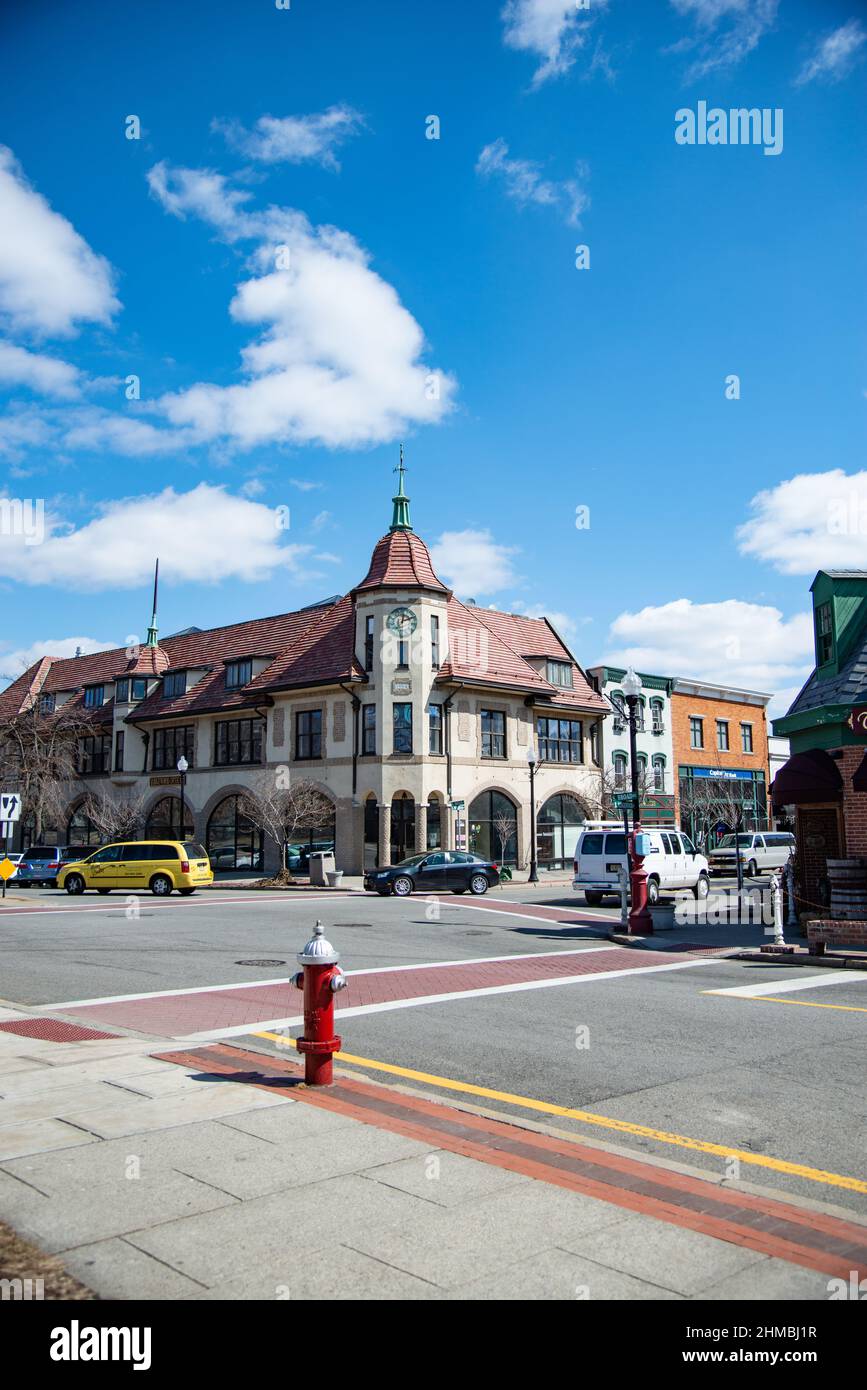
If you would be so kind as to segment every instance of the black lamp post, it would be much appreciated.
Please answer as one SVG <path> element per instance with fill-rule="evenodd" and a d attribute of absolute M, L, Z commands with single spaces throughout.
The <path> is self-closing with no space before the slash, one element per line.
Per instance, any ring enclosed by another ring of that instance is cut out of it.
<path fill-rule="evenodd" d="M 186 776 L 189 765 L 187 760 L 182 753 L 176 764 L 180 779 L 180 838 L 182 841 L 185 837 L 185 788 Z"/>
<path fill-rule="evenodd" d="M 535 773 L 545 760 L 537 756 L 532 742 L 527 754 L 530 782 L 531 849 L 529 883 L 539 883 L 537 864 L 537 835 L 535 801 Z"/>
<path fill-rule="evenodd" d="M 629 934 L 642 935 L 653 933 L 653 924 L 647 903 L 647 879 L 643 855 L 638 855 L 639 835 L 643 838 L 640 809 L 639 772 L 637 753 L 637 733 L 639 697 L 642 687 L 641 680 L 631 666 L 623 681 L 623 691 L 627 702 L 630 739 L 631 786 L 633 813 L 633 831 L 631 849 L 631 898 L 629 918 Z"/>

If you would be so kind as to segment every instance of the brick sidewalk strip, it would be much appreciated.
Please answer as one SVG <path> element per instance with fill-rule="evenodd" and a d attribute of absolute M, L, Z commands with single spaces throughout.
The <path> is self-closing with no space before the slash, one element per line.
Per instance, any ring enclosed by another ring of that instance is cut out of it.
<path fill-rule="evenodd" d="M 661 968 L 659 954 L 608 946 L 523 956 L 355 973 L 347 972 L 350 986 L 335 999 L 337 1011 L 483 989 L 525 985 L 548 980 L 567 981 L 601 973 Z M 253 1028 L 280 1020 L 285 1024 L 300 1022 L 301 995 L 288 979 L 253 985 L 176 993 L 54 1007 L 65 1016 L 168 1038 L 187 1038 L 197 1034 L 247 1026 Z M 716 954 L 701 947 L 697 955 Z"/>
<path fill-rule="evenodd" d="M 798 1265 L 847 1280 L 854 1271 L 859 1279 L 867 1275 L 867 1227 L 781 1201 L 737 1191 L 640 1160 L 545 1135 L 364 1082 L 342 1077 L 330 1089 L 308 1090 L 299 1067 L 227 1045 L 219 1044 L 191 1051 L 159 1054 L 161 1060 L 201 1068 L 328 1110 L 518 1173 L 550 1183 Z"/>

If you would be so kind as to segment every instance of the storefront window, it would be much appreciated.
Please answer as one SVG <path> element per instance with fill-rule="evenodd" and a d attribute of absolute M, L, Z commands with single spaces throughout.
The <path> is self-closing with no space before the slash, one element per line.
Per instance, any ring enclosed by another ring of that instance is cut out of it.
<path fill-rule="evenodd" d="M 214 871 L 251 870 L 261 871 L 263 866 L 263 833 L 239 810 L 239 796 L 229 796 L 219 803 L 210 817 L 207 828 L 206 847 Z"/>
<path fill-rule="evenodd" d="M 167 796 L 162 798 L 155 804 L 147 818 L 144 840 L 165 838 L 175 840 L 185 840 L 194 837 L 194 824 L 188 803 L 184 805 L 184 823 L 182 828 L 181 821 L 181 802 L 178 796 Z"/>
<path fill-rule="evenodd" d="M 537 855 L 540 865 L 550 868 L 563 868 L 572 863 L 579 834 L 586 815 L 577 799 L 567 794 L 557 794 L 546 801 L 537 816 Z"/>
<path fill-rule="evenodd" d="M 469 841 L 468 848 L 471 852 L 501 864 L 517 864 L 517 808 L 509 798 L 498 792 L 485 792 L 474 799 L 469 808 Z"/>

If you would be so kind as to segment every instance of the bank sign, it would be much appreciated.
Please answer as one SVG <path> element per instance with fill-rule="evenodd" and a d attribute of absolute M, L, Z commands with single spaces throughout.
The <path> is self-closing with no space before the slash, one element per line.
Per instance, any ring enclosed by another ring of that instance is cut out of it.
<path fill-rule="evenodd" d="M 728 781 L 738 780 L 743 781 L 753 781 L 753 774 L 750 770 L 740 769 L 692 768 L 692 779 L 708 779 Z"/>

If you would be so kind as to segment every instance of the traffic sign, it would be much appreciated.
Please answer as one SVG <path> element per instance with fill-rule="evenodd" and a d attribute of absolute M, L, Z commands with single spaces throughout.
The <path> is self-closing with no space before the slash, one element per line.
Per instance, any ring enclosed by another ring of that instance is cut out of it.
<path fill-rule="evenodd" d="M 0 864 L 0 876 L 5 881 L 12 877 L 16 872 L 17 867 L 8 857 L 4 857 Z"/>
<path fill-rule="evenodd" d="M 631 804 L 636 800 L 635 795 L 631 792 L 614 792 L 613 799 L 615 805 L 620 807 Z"/>
<path fill-rule="evenodd" d="M 5 822 L 16 822 L 20 819 L 21 805 L 21 796 L 17 793 L 0 793 L 0 821 Z"/>
<path fill-rule="evenodd" d="M 465 800 L 452 800 L 450 803 L 451 808 L 454 810 L 462 810 L 465 806 Z"/>

